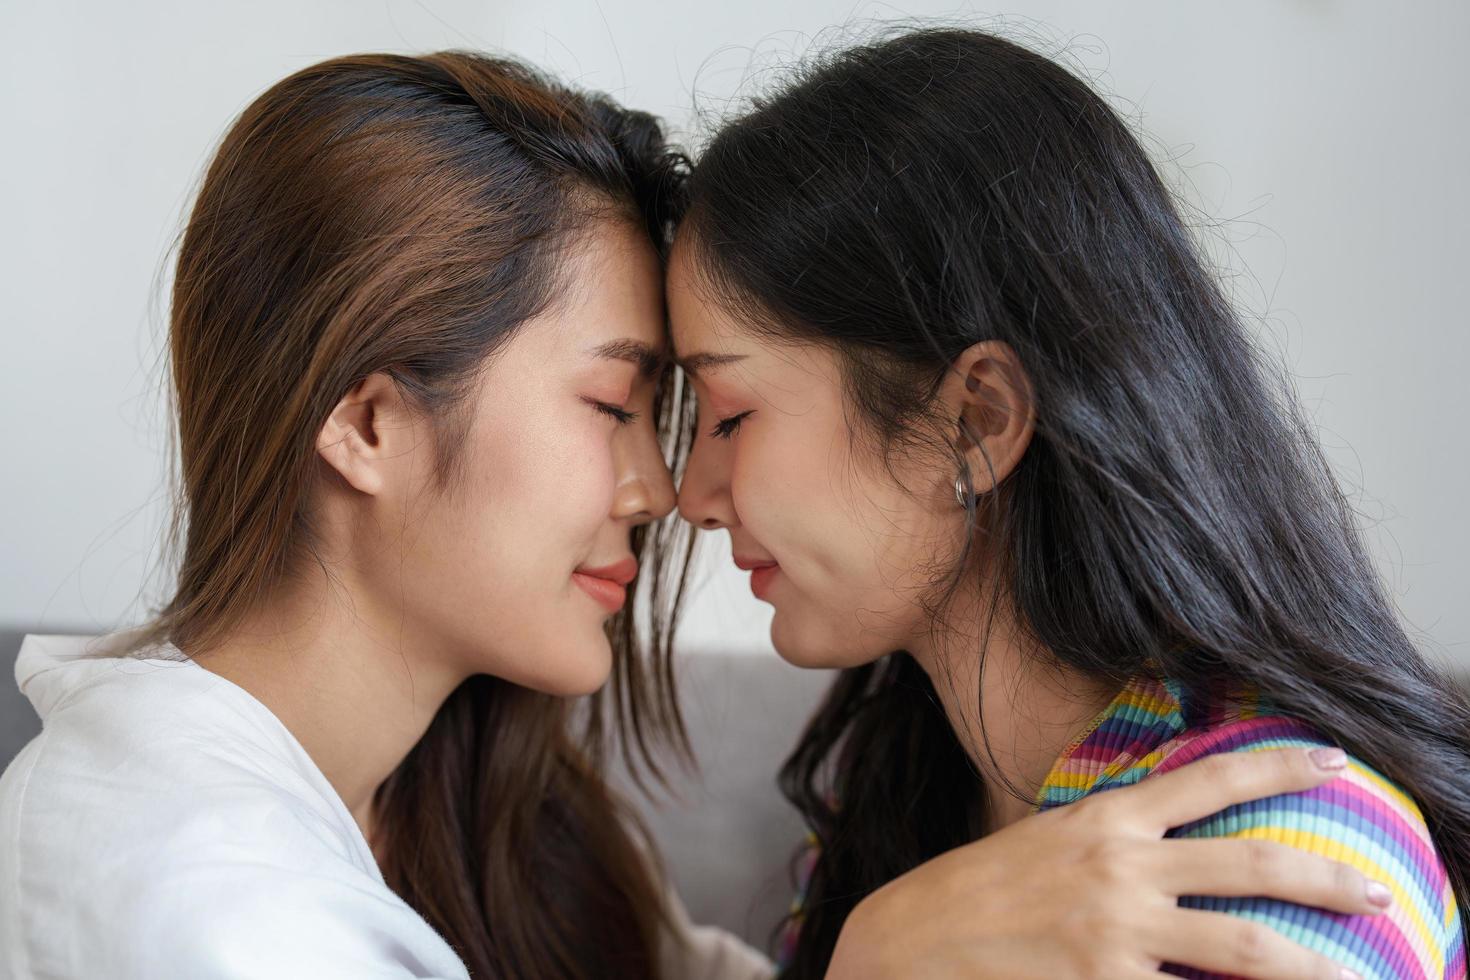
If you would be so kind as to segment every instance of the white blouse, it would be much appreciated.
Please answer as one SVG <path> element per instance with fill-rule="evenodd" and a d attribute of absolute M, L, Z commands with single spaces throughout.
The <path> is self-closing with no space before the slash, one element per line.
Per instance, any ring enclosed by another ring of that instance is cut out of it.
<path fill-rule="evenodd" d="M 42 718 L 44 730 L 19 753 L 0 778 L 0 978 L 40 978 L 250 978 L 436 978 L 468 980 L 467 969 L 445 940 L 386 885 L 366 840 L 341 799 L 293 735 L 265 706 L 242 688 L 165 648 L 158 657 L 120 656 L 130 636 L 29 636 L 14 667 L 17 681 Z M 773 972 L 769 961 L 727 932 L 691 925 L 670 888 L 671 918 L 679 925 L 663 944 L 664 973 L 673 979 L 764 980 Z"/>

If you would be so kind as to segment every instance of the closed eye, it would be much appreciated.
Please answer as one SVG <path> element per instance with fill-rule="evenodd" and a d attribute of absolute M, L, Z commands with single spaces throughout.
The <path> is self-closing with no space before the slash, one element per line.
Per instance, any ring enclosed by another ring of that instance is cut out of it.
<path fill-rule="evenodd" d="M 719 421 L 710 432 L 711 438 L 730 439 L 740 427 L 743 420 L 754 412 L 751 410 Z"/>
<path fill-rule="evenodd" d="M 613 418 L 620 424 L 625 425 L 637 420 L 640 415 L 636 412 L 631 412 L 616 406 L 598 401 L 588 399 L 584 399 L 598 411 Z"/>

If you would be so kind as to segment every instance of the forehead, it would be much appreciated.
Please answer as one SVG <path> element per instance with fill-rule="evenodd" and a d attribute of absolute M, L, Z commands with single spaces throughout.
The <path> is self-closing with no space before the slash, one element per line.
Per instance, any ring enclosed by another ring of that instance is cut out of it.
<path fill-rule="evenodd" d="M 616 338 L 633 338 L 661 350 L 665 344 L 665 312 L 661 271 L 657 253 L 645 234 L 629 222 L 608 220 L 595 223 L 569 244 L 552 309 L 547 312 L 557 323 L 561 342 L 582 347 Z"/>
<path fill-rule="evenodd" d="M 699 384 L 738 380 L 768 396 L 779 392 L 784 398 L 804 388 L 829 386 L 840 378 L 838 362 L 831 349 L 816 343 L 793 338 L 781 339 L 754 330 L 712 295 L 712 290 L 704 283 L 692 258 L 696 251 L 676 242 L 665 281 L 672 355 Z"/>
<path fill-rule="evenodd" d="M 715 300 L 706 284 L 702 282 L 694 257 L 696 251 L 688 245 L 686 237 L 676 239 L 670 258 L 665 281 L 665 292 L 669 324 L 669 334 L 674 356 L 680 358 L 692 352 L 730 352 L 744 340 L 750 340 L 748 333 L 736 317 Z"/>

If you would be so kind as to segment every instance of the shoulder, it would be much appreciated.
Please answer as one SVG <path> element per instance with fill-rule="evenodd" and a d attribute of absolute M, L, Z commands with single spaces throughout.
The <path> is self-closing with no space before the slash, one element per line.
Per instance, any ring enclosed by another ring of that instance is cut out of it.
<path fill-rule="evenodd" d="M 1349 835 L 1357 835 L 1357 843 L 1369 853 L 1384 858 L 1399 855 L 1415 873 L 1427 876 L 1444 872 L 1420 807 L 1402 788 L 1358 757 L 1350 754 L 1348 767 L 1340 778 L 1317 788 L 1238 805 L 1180 829 L 1180 833 L 1209 828 L 1224 832 L 1278 826 L 1285 837 L 1289 828 L 1303 844 L 1315 836 L 1333 835 L 1341 846 Z M 1159 775 L 1210 755 L 1232 752 L 1258 752 L 1290 747 L 1330 746 L 1332 742 L 1306 725 L 1282 716 L 1258 716 L 1188 731 L 1161 748 L 1158 762 L 1149 775 Z"/>
<path fill-rule="evenodd" d="M 30 968 L 17 975 L 106 976 L 120 978 L 299 978 L 333 976 L 465 978 L 464 967 L 449 945 L 370 868 L 364 867 L 334 841 L 334 829 L 288 794 L 238 770 L 218 784 L 162 795 L 154 805 L 139 807 L 115 790 L 78 806 L 78 796 L 46 799 L 20 823 L 0 905 L 12 956 Z"/>
<path fill-rule="evenodd" d="M 1184 899 L 1184 904 L 1240 914 L 1267 921 L 1301 941 L 1357 969 L 1364 977 L 1448 978 L 1463 970 L 1463 928 L 1446 868 L 1438 854 L 1419 806 L 1401 787 L 1352 754 L 1343 776 L 1315 789 L 1239 804 L 1169 832 L 1172 837 L 1256 839 L 1277 842 L 1348 864 L 1392 889 L 1395 903 L 1387 913 L 1376 917 L 1346 916 L 1265 899 Z M 1330 741 L 1306 725 L 1279 715 L 1234 718 L 1187 731 L 1160 749 L 1160 760 L 1149 775 L 1158 775 L 1212 754 L 1331 745 Z"/>
<path fill-rule="evenodd" d="M 368 870 L 371 855 L 354 838 L 355 826 L 320 773 L 269 730 L 262 731 L 230 714 L 228 703 L 198 699 L 173 701 L 131 696 L 148 678 L 130 686 L 129 697 L 103 697 L 99 690 L 80 691 L 46 719 L 42 733 L 21 752 L 0 781 L 0 807 L 11 841 L 23 849 L 31 866 L 64 865 L 95 859 L 114 872 L 134 864 L 156 868 L 173 854 L 211 854 L 216 848 L 265 849 L 288 856 L 296 867 L 348 861 Z"/>
<path fill-rule="evenodd" d="M 147 880 L 133 897 L 128 912 L 112 933 L 112 949 L 99 951 L 115 976 L 130 977 L 303 978 L 346 976 L 369 978 L 467 978 L 465 968 L 446 941 L 384 885 L 364 875 L 292 868 L 274 861 L 218 854 L 202 861 L 178 861 Z"/>
<path fill-rule="evenodd" d="M 199 704 L 201 719 L 173 710 L 141 718 L 135 702 L 87 711 L 90 693 L 73 697 L 51 714 L 41 735 L 22 752 L 0 780 L 0 939 L 16 975 L 105 975 L 119 977 L 463 976 L 463 967 L 446 943 L 383 883 L 369 852 L 339 802 L 325 796 L 313 773 L 277 751 L 280 747 Z"/>

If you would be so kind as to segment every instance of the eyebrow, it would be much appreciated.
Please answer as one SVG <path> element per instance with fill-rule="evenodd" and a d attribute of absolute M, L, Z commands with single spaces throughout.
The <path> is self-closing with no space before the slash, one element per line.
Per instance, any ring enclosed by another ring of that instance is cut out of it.
<path fill-rule="evenodd" d="M 646 377 L 657 376 L 665 363 L 665 357 L 663 352 L 644 342 L 629 338 L 624 338 L 599 345 L 589 351 L 592 356 L 626 361 L 637 365 L 640 374 Z"/>
<path fill-rule="evenodd" d="M 697 376 L 700 372 L 713 369 L 744 360 L 747 355 L 737 354 L 720 354 L 704 352 L 697 352 L 678 359 L 677 363 L 688 375 Z"/>

